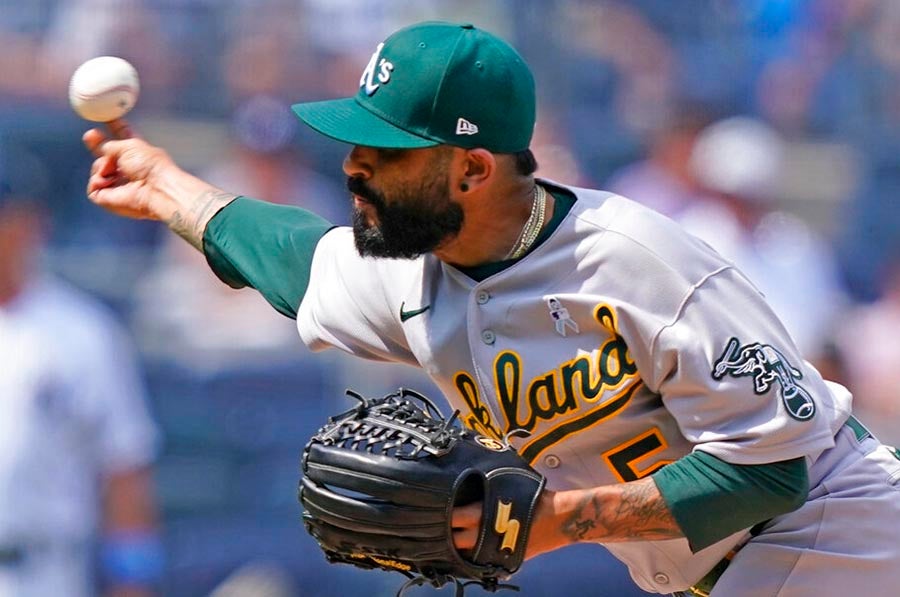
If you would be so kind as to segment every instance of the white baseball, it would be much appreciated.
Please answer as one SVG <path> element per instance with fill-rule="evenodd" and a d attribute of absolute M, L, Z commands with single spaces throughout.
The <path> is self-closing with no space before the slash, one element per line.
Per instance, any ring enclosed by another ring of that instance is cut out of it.
<path fill-rule="evenodd" d="M 121 117 L 133 108 L 138 98 L 140 86 L 137 71 L 130 63 L 121 58 L 110 56 L 101 56 L 85 62 L 74 71 L 69 86 L 69 98 L 72 108 L 82 117 L 88 120 L 98 122 L 109 122 Z"/>

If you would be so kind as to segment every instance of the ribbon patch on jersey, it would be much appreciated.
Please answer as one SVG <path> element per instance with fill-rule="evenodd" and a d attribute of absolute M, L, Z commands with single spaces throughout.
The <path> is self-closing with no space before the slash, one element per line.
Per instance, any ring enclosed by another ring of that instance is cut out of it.
<path fill-rule="evenodd" d="M 780 397 L 790 416 L 798 420 L 803 421 L 811 419 L 816 411 L 815 403 L 809 393 L 797 384 L 797 380 L 802 378 L 802 372 L 791 365 L 780 351 L 767 344 L 755 343 L 742 346 L 737 338 L 732 337 L 722 354 L 713 366 L 712 377 L 719 381 L 727 374 L 736 377 L 753 376 L 755 394 L 760 395 L 766 393 L 774 382 L 778 384 Z"/>
<path fill-rule="evenodd" d="M 558 299 L 552 296 L 547 298 L 547 303 L 551 318 L 554 320 L 557 333 L 564 337 L 567 336 L 567 330 L 570 330 L 576 334 L 580 332 L 579 326 L 575 321 L 571 319 L 568 309 L 564 308 Z"/>

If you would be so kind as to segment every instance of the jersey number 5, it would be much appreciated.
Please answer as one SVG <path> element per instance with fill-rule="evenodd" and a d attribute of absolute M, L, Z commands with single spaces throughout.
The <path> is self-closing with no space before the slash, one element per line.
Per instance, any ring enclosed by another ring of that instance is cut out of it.
<path fill-rule="evenodd" d="M 668 446 L 659 429 L 654 428 L 604 453 L 604 458 L 618 479 L 622 482 L 634 481 L 646 477 L 674 460 L 665 460 L 651 461 L 648 465 L 647 460 L 665 450 Z"/>

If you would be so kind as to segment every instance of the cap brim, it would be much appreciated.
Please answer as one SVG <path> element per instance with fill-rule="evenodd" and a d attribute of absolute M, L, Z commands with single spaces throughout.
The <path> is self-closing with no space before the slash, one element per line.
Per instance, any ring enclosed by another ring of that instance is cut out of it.
<path fill-rule="evenodd" d="M 299 103 L 292 106 L 293 112 L 307 125 L 322 134 L 342 142 L 358 145 L 385 148 L 419 148 L 437 146 L 440 142 L 410 133 L 384 120 L 360 105 L 355 98 L 347 98 L 315 102 Z"/>

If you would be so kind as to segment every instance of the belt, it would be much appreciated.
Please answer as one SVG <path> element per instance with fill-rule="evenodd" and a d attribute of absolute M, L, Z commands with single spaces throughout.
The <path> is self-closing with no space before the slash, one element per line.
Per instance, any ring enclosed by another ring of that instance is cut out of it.
<path fill-rule="evenodd" d="M 722 575 L 739 549 L 739 547 L 731 551 L 702 578 L 695 584 L 686 590 L 673 593 L 671 597 L 709 597 L 717 581 Z M 851 415 L 845 423 L 854 433 L 857 443 L 874 436 L 858 419 Z M 769 520 L 758 523 L 750 531 L 752 536 L 758 535 Z"/>
<path fill-rule="evenodd" d="M 857 419 L 852 414 L 844 424 L 853 431 L 856 438 L 857 442 L 861 442 L 866 439 L 873 437 L 870 431 Z"/>
<path fill-rule="evenodd" d="M 724 572 L 737 552 L 737 548 L 730 552 L 702 578 L 686 590 L 673 593 L 672 597 L 709 597 L 715 584 Z"/>

